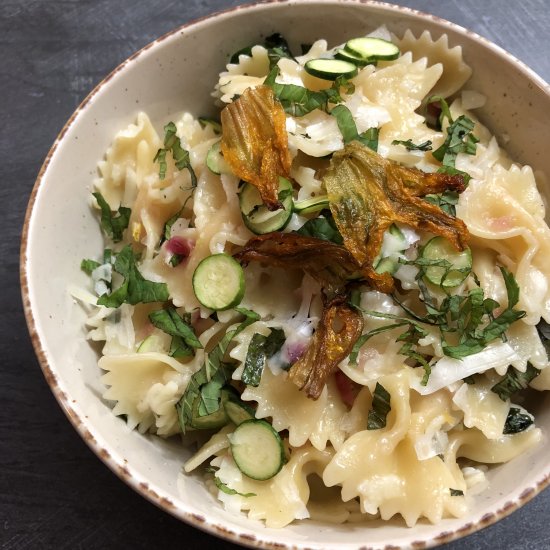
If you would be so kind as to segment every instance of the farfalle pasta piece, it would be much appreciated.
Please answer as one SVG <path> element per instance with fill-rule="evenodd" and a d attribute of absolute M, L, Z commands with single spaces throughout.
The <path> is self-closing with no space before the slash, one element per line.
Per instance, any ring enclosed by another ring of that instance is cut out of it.
<path fill-rule="evenodd" d="M 254 496 L 228 495 L 220 490 L 218 497 L 224 504 L 226 509 L 238 511 L 243 510 L 247 511 L 249 519 L 265 520 L 266 527 L 279 528 L 283 527 L 296 519 L 304 519 L 310 516 L 307 506 L 310 495 L 308 476 L 315 473 L 320 476 L 334 453 L 330 450 L 320 451 L 308 445 L 300 449 L 294 450 L 288 462 L 275 477 L 266 481 L 255 481 L 243 475 L 237 467 L 229 454 L 212 460 L 212 466 L 219 469 L 215 474 L 222 483 L 244 495 L 248 494 Z M 346 508 L 341 505 L 335 508 Z"/>
<path fill-rule="evenodd" d="M 334 383 L 331 379 L 317 400 L 310 399 L 289 380 L 286 373 L 274 375 L 268 367 L 263 373 L 258 387 L 247 386 L 242 395 L 242 399 L 248 401 L 254 401 L 258 403 L 256 414 L 257 418 L 272 418 L 272 424 L 277 431 L 288 430 L 289 434 L 289 442 L 292 447 L 300 447 L 310 441 L 314 447 L 323 451 L 329 443 L 335 448 L 339 448 L 344 440 L 344 433 L 341 428 L 339 422 L 340 417 L 346 412 L 346 408 L 337 391 Z"/>
<path fill-rule="evenodd" d="M 394 36 L 394 40 L 402 52 L 411 52 L 414 60 L 426 57 L 430 65 L 441 64 L 444 70 L 441 77 L 431 90 L 431 94 L 449 97 L 459 90 L 471 76 L 473 70 L 463 61 L 462 46 L 449 47 L 448 38 L 446 34 L 441 35 L 437 40 L 433 39 L 430 32 L 426 30 L 417 39 L 411 31 L 407 30 L 401 39 Z"/>
<path fill-rule="evenodd" d="M 153 431 L 162 436 L 168 436 L 180 432 L 175 406 L 185 389 L 192 373 L 191 369 L 183 365 L 173 358 L 161 353 L 150 352 L 104 356 L 99 361 L 99 367 L 108 372 L 100 379 L 108 387 L 103 396 L 106 400 L 117 401 L 112 413 L 116 415 L 126 415 L 129 427 L 133 428 L 137 426 L 141 432 Z"/>

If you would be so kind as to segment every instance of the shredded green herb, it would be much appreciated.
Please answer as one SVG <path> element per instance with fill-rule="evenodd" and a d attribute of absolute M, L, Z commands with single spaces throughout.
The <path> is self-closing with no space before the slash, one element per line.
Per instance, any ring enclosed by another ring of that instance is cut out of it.
<path fill-rule="evenodd" d="M 101 216 L 100 223 L 101 227 L 107 236 L 113 240 L 113 242 L 118 242 L 122 240 L 124 231 L 128 226 L 132 209 L 120 206 L 117 212 L 118 214 L 113 214 L 109 205 L 102 195 L 98 192 L 91 193 L 95 198 L 101 210 Z"/>
<path fill-rule="evenodd" d="M 89 275 L 97 268 L 101 265 L 100 263 L 94 260 L 88 259 L 83 259 L 81 262 L 81 266 L 80 266 L 83 271 Z"/>
<path fill-rule="evenodd" d="M 133 305 L 138 303 L 161 302 L 168 301 L 169 297 L 168 289 L 166 284 L 154 282 L 145 279 L 141 274 L 135 264 L 135 257 L 131 246 L 127 245 L 117 255 L 113 267 L 115 271 L 124 277 L 123 283 L 115 290 L 109 294 L 104 294 L 98 298 L 97 304 L 107 307 L 116 308 L 125 303 Z"/>
<path fill-rule="evenodd" d="M 170 122 L 164 127 L 165 133 L 164 144 L 164 148 L 159 149 L 153 160 L 159 163 L 159 179 L 164 180 L 166 176 L 167 165 L 166 158 L 167 153 L 171 151 L 177 170 L 187 169 L 191 178 L 191 187 L 195 188 L 197 184 L 197 180 L 196 175 L 191 165 L 189 152 L 182 148 L 180 138 L 176 135 L 177 129 L 174 122 Z"/>
<path fill-rule="evenodd" d="M 193 329 L 190 324 L 190 316 L 180 317 L 175 307 L 167 307 L 169 308 L 154 311 L 149 314 L 149 319 L 153 325 L 173 337 L 172 338 L 170 349 L 170 355 L 177 358 L 190 356 L 194 354 L 194 349 L 202 348 L 202 345 L 196 336 Z"/>
<path fill-rule="evenodd" d="M 214 482 L 217 488 L 226 494 L 231 495 L 238 495 L 243 497 L 248 498 L 255 496 L 258 496 L 254 493 L 241 493 L 235 490 L 230 488 L 217 477 L 216 473 L 219 470 L 213 467 L 209 467 L 205 469 L 206 473 L 210 473 L 214 475 Z"/>
<path fill-rule="evenodd" d="M 329 241 L 339 245 L 343 244 L 343 239 L 336 226 L 331 214 L 327 210 L 326 214 L 310 219 L 295 232 L 301 235 L 313 237 L 323 240 Z"/>
<path fill-rule="evenodd" d="M 456 216 L 456 205 L 458 204 L 459 196 L 458 192 L 452 191 L 447 190 L 440 194 L 429 194 L 423 197 L 423 199 L 432 204 L 436 205 L 449 215 Z"/>
<path fill-rule="evenodd" d="M 280 33 L 275 33 L 265 38 L 264 45 L 267 50 L 270 65 L 270 69 L 277 65 L 278 61 L 282 58 L 294 59 L 286 39 Z"/>
<path fill-rule="evenodd" d="M 491 391 L 497 394 L 502 401 L 506 401 L 519 391 L 526 389 L 531 381 L 540 374 L 541 371 L 537 369 L 529 363 L 527 364 L 526 372 L 521 372 L 510 365 L 504 378 L 492 387 Z"/>
<path fill-rule="evenodd" d="M 255 387 L 259 385 L 262 373 L 268 359 L 274 355 L 280 350 L 286 339 L 284 331 L 279 328 L 272 328 L 268 337 L 258 333 L 254 334 L 249 345 L 241 378 L 244 383 Z"/>
<path fill-rule="evenodd" d="M 503 434 L 512 434 L 519 433 L 526 430 L 530 426 L 532 425 L 534 421 L 531 415 L 522 413 L 521 409 L 515 407 L 511 407 L 507 416 L 503 432 Z"/>
<path fill-rule="evenodd" d="M 450 494 L 452 497 L 459 496 L 464 496 L 464 492 L 461 490 L 450 488 Z"/>
<path fill-rule="evenodd" d="M 390 398 L 390 394 L 381 384 L 377 382 L 373 396 L 372 407 L 368 414 L 367 425 L 367 430 L 374 430 L 384 428 L 386 427 L 387 414 L 391 411 Z"/>
<path fill-rule="evenodd" d="M 429 102 L 434 101 L 439 101 L 442 108 L 440 119 L 440 123 L 444 118 L 448 118 L 447 136 L 444 143 L 437 149 L 432 154 L 434 158 L 442 163 L 442 167 L 437 171 L 441 173 L 447 173 L 453 175 L 462 175 L 466 184 L 471 177 L 465 172 L 458 170 L 455 166 L 456 158 L 459 153 L 465 153 L 471 155 L 475 155 L 476 151 L 476 145 L 480 140 L 472 133 L 475 125 L 473 121 L 464 115 L 461 115 L 454 121 L 447 103 L 443 97 L 435 96 L 428 100 Z"/>
<path fill-rule="evenodd" d="M 226 333 L 219 343 L 207 356 L 206 360 L 198 371 L 193 374 L 183 395 L 176 405 L 180 427 L 184 434 L 191 422 L 193 415 L 193 405 L 196 398 L 200 398 L 199 411 L 199 416 L 205 416 L 217 411 L 220 406 L 221 389 L 231 377 L 232 367 L 223 361 L 224 356 L 232 339 L 249 325 L 260 319 L 258 313 L 242 308 L 234 308 L 237 312 L 245 316 L 244 320 L 234 329 Z"/>
<path fill-rule="evenodd" d="M 371 128 L 364 132 L 359 134 L 351 111 L 344 105 L 337 105 L 331 110 L 330 114 L 336 118 L 338 126 L 343 138 L 344 143 L 346 144 L 352 141 L 357 140 L 376 152 L 378 148 L 378 142 L 379 128 Z"/>
<path fill-rule="evenodd" d="M 432 150 L 432 141 L 428 140 L 422 143 L 418 144 L 414 144 L 411 139 L 406 140 L 393 140 L 391 145 L 401 145 L 405 146 L 408 151 L 414 150 L 427 151 Z"/>
<path fill-rule="evenodd" d="M 329 103 L 336 104 L 342 101 L 340 90 L 343 89 L 345 93 L 353 93 L 354 87 L 352 83 L 341 77 L 335 80 L 331 88 L 318 91 L 313 91 L 301 86 L 290 84 L 277 84 L 275 80 L 279 72 L 278 66 L 274 66 L 266 78 L 264 84 L 271 87 L 275 96 L 282 105 L 286 113 L 298 117 L 303 116 L 317 109 L 328 111 L 328 107 Z"/>

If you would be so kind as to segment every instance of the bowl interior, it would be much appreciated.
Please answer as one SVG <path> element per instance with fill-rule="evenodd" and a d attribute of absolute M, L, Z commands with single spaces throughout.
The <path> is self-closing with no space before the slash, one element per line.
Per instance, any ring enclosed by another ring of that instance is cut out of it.
<path fill-rule="evenodd" d="M 437 527 L 422 522 L 410 531 L 398 520 L 371 528 L 371 524 L 335 526 L 301 522 L 279 531 L 266 529 L 262 524 L 228 514 L 205 489 L 199 476 L 182 477 L 179 472 L 188 452 L 178 441 L 165 441 L 128 430 L 123 421 L 113 416 L 108 403 L 103 402 L 96 352 L 85 339 L 84 312 L 69 296 L 69 286 L 85 286 L 88 280 L 79 267 L 80 259 L 99 256 L 103 246 L 96 219 L 87 205 L 98 164 L 117 131 L 134 121 L 138 110 L 147 111 L 160 133 L 166 121 L 184 110 L 201 116 L 215 113 L 210 93 L 230 53 L 273 32 L 282 32 L 294 47 L 325 37 L 331 45 L 372 30 L 383 24 L 400 36 L 408 27 L 416 36 L 428 29 L 435 38 L 446 32 L 451 45 L 461 45 L 474 74 L 467 88 L 487 94 L 488 100 L 481 117 L 496 136 L 509 136 L 508 150 L 514 159 L 550 174 L 550 155 L 546 155 L 545 144 L 550 141 L 550 127 L 542 123 L 550 109 L 550 96 L 543 83 L 499 49 L 454 26 L 433 17 L 419 15 L 407 9 L 395 9 L 387 5 L 340 1 L 282 2 L 239 8 L 181 29 L 157 41 L 117 69 L 80 107 L 49 155 L 31 198 L 23 247 L 22 269 L 25 305 L 33 339 L 45 373 L 57 397 L 73 423 L 102 459 L 132 486 L 171 513 L 215 533 L 249 545 L 343 548 L 366 544 L 373 547 L 406 546 L 414 542 L 439 543 L 490 523 L 534 492 L 550 474 L 550 466 L 542 443 L 535 451 L 491 472 L 491 487 L 476 499 L 468 518 L 447 520 Z M 536 419 L 547 435 L 550 431 L 550 407 L 545 406 Z"/>

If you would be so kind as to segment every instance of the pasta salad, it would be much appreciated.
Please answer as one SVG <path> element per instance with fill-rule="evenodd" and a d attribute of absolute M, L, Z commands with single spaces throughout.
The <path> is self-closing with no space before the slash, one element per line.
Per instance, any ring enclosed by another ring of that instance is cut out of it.
<path fill-rule="evenodd" d="M 535 391 L 550 390 L 548 347 L 550 312 L 550 231 L 544 220 L 545 208 L 532 169 L 515 164 L 473 112 L 485 104 L 485 97 L 466 87 L 471 73 L 459 47 L 449 47 L 446 35 L 434 41 L 430 34 L 393 36 L 384 28 L 334 47 L 319 39 L 296 55 L 279 33 L 232 55 L 212 94 L 220 110 L 219 120 L 184 113 L 171 119 L 160 136 L 145 112 L 117 135 L 100 164 L 91 199 L 106 241 L 103 257 L 83 260 L 81 268 L 90 275 L 91 289 L 74 292 L 88 310 L 88 339 L 104 343 L 99 361 L 106 400 L 130 427 L 162 437 L 178 436 L 196 450 L 182 467 L 203 476 L 207 487 L 225 508 L 278 528 L 308 518 L 339 523 L 401 516 L 407 525 L 466 514 L 470 501 L 486 487 L 489 466 L 506 462 L 536 446 L 543 437 L 530 408 Z"/>

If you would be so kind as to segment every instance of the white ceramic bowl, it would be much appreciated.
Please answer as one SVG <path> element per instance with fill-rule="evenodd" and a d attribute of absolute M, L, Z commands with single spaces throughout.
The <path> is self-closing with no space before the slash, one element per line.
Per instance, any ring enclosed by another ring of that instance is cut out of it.
<path fill-rule="evenodd" d="M 81 258 L 98 256 L 102 248 L 100 231 L 87 203 L 97 164 L 117 131 L 133 121 L 138 110 L 146 110 L 159 129 L 169 115 L 184 109 L 201 116 L 212 110 L 211 90 L 229 53 L 275 31 L 283 33 L 294 45 L 325 36 L 332 45 L 385 24 L 398 35 L 408 28 L 418 35 L 427 28 L 435 38 L 446 32 L 452 45 L 462 45 L 465 58 L 475 71 L 469 87 L 489 96 L 482 118 L 496 135 L 509 134 L 508 150 L 514 158 L 550 175 L 550 157 L 545 150 L 550 137 L 550 127 L 544 123 L 550 110 L 550 93 L 547 85 L 519 61 L 480 37 L 446 21 L 403 8 L 378 3 L 347 0 L 307 0 L 266 3 L 234 9 L 182 27 L 148 45 L 117 68 L 83 102 L 65 126 L 50 151 L 38 177 L 28 207 L 22 244 L 21 277 L 26 316 L 35 349 L 52 391 L 76 429 L 95 452 L 124 481 L 166 511 L 202 529 L 244 545 L 266 548 L 346 548 L 419 547 L 436 545 L 473 532 L 514 511 L 550 482 L 550 461 L 544 443 L 533 452 L 491 471 L 491 488 L 477 498 L 475 506 L 466 518 L 446 520 L 436 526 L 421 522 L 411 530 L 398 520 L 364 526 L 353 525 L 333 526 L 304 521 L 280 530 L 266 529 L 262 524 L 226 513 L 206 490 L 199 477 L 188 476 L 179 488 L 176 481 L 186 454 L 179 444 L 129 431 L 103 401 L 96 353 L 85 339 L 84 315 L 67 294 L 68 283 L 86 284 L 78 265 Z M 536 414 L 546 439 L 550 433 L 550 404 L 549 400 Z"/>

